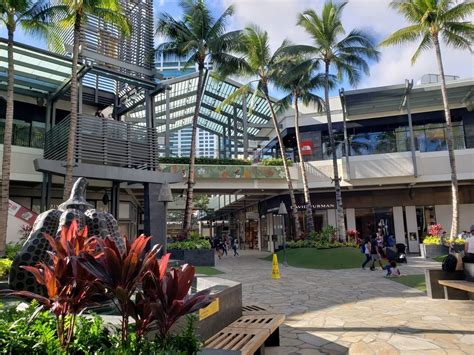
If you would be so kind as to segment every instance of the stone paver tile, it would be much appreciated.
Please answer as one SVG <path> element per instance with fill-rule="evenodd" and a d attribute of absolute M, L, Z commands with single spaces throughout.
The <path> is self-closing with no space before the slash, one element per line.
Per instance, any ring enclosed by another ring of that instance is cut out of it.
<path fill-rule="evenodd" d="M 318 336 L 316 336 L 306 333 L 302 333 L 304 334 L 298 334 L 298 338 L 304 342 L 310 344 L 314 345 L 318 347 L 322 346 L 330 342 L 330 340 L 325 339 Z"/>
<path fill-rule="evenodd" d="M 407 336 L 393 335 L 388 343 L 400 350 L 406 351 L 410 351 L 431 350 L 439 349 L 439 347 L 432 343 L 426 340 L 420 338 L 412 337 Z"/>
<path fill-rule="evenodd" d="M 298 348 L 294 347 L 287 347 L 282 346 L 278 347 L 266 347 L 265 350 L 265 354 L 268 355 L 288 355 L 292 353 L 296 353 L 300 350 Z"/>
<path fill-rule="evenodd" d="M 369 346 L 376 355 L 397 355 L 400 353 L 399 352 L 396 348 L 389 344 L 385 342 L 379 341 L 375 341 L 368 344 Z"/>
<path fill-rule="evenodd" d="M 374 354 L 373 350 L 369 347 L 369 345 L 363 342 L 358 342 L 353 344 L 352 344 L 350 348 L 348 353 L 351 355 L 367 355 Z"/>
<path fill-rule="evenodd" d="M 459 340 L 461 343 L 469 345 L 473 345 L 473 354 L 474 352 L 474 334 L 466 334 L 468 335 L 463 335 Z"/>

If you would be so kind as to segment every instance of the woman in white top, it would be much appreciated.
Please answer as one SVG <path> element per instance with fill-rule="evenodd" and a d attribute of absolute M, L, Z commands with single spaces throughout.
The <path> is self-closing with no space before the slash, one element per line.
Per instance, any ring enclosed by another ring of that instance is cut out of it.
<path fill-rule="evenodd" d="M 470 232 L 470 236 L 466 239 L 465 244 L 465 254 L 469 257 L 474 258 L 474 225 L 471 225 Z"/>

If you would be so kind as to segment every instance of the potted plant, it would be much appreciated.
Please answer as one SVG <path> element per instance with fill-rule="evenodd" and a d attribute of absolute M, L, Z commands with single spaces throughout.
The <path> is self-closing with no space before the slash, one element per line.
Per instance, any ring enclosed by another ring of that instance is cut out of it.
<path fill-rule="evenodd" d="M 422 246 L 421 251 L 422 256 L 426 258 L 431 258 L 444 255 L 448 253 L 449 248 L 443 244 L 442 236 L 443 226 L 440 224 L 434 224 L 428 227 L 428 235 L 424 238 Z"/>
<path fill-rule="evenodd" d="M 169 243 L 167 247 L 168 252 L 171 253 L 171 258 L 195 265 L 196 266 L 214 266 L 215 264 L 214 252 L 211 247 L 209 240 L 195 232 L 191 232 L 188 239 L 182 240 L 177 239 Z"/>

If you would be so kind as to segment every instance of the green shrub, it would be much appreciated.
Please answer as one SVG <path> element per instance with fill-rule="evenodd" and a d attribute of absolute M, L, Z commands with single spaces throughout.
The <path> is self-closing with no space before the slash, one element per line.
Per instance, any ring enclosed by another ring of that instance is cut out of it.
<path fill-rule="evenodd" d="M 358 247 L 358 245 L 353 242 L 323 241 L 308 239 L 304 240 L 291 241 L 287 242 L 287 247 L 292 248 L 306 248 L 327 249 L 343 247 Z"/>
<path fill-rule="evenodd" d="M 200 349 L 200 342 L 195 333 L 195 326 L 196 316 L 188 316 L 186 327 L 177 334 L 170 337 L 165 344 L 159 337 L 149 339 L 145 338 L 138 343 L 135 333 L 131 333 L 131 339 L 126 344 L 122 343 L 119 332 L 114 332 L 115 328 L 107 329 L 99 316 L 95 315 L 89 317 L 77 316 L 76 320 L 74 340 L 70 343 L 67 354 L 115 354 L 119 355 L 152 354 L 168 355 L 183 354 L 196 354 Z M 33 301 L 25 310 L 18 310 L 13 307 L 3 309 L 0 304 L 0 354 L 21 354 L 25 353 L 38 354 L 66 354 L 60 345 L 56 332 L 56 318 L 48 311 L 37 312 L 38 304 Z"/>
<path fill-rule="evenodd" d="M 259 164 L 265 166 L 283 166 L 283 159 L 279 158 L 273 158 L 269 159 L 266 159 L 261 161 Z M 287 159 L 287 162 L 288 166 L 292 166 L 294 161 Z"/>
<path fill-rule="evenodd" d="M 8 259 L 13 260 L 17 254 L 21 249 L 23 246 L 24 242 L 18 242 L 16 243 L 10 242 L 6 244 L 5 255 Z"/>
<path fill-rule="evenodd" d="M 12 263 L 12 260 L 8 259 L 0 259 L 0 278 L 8 275 L 10 271 Z"/>
<path fill-rule="evenodd" d="M 181 250 L 194 250 L 211 249 L 211 245 L 209 241 L 205 239 L 200 239 L 196 240 L 188 240 L 178 241 L 172 242 L 168 244 L 167 249 L 172 250 L 172 249 Z"/>
<path fill-rule="evenodd" d="M 195 164 L 200 165 L 252 165 L 251 161 L 242 159 L 227 159 L 213 158 L 201 157 L 195 159 Z M 187 157 L 163 157 L 158 160 L 159 164 L 189 164 L 191 158 Z"/>

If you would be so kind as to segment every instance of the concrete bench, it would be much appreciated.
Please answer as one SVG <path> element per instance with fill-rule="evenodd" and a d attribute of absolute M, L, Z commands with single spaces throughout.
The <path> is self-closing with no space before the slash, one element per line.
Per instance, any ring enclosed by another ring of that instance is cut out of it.
<path fill-rule="evenodd" d="M 473 299 L 474 291 L 474 282 L 463 280 L 438 280 L 439 284 L 443 286 L 444 290 L 445 299 L 449 300 L 454 299 L 460 300 Z"/>
<path fill-rule="evenodd" d="M 264 354 L 265 346 L 279 346 L 279 327 L 284 321 L 286 317 L 282 314 L 256 314 L 252 315 L 245 315 L 240 318 L 204 342 L 203 354 L 213 354 L 220 350 L 219 354 L 233 354 L 252 355 L 256 353 Z"/>

